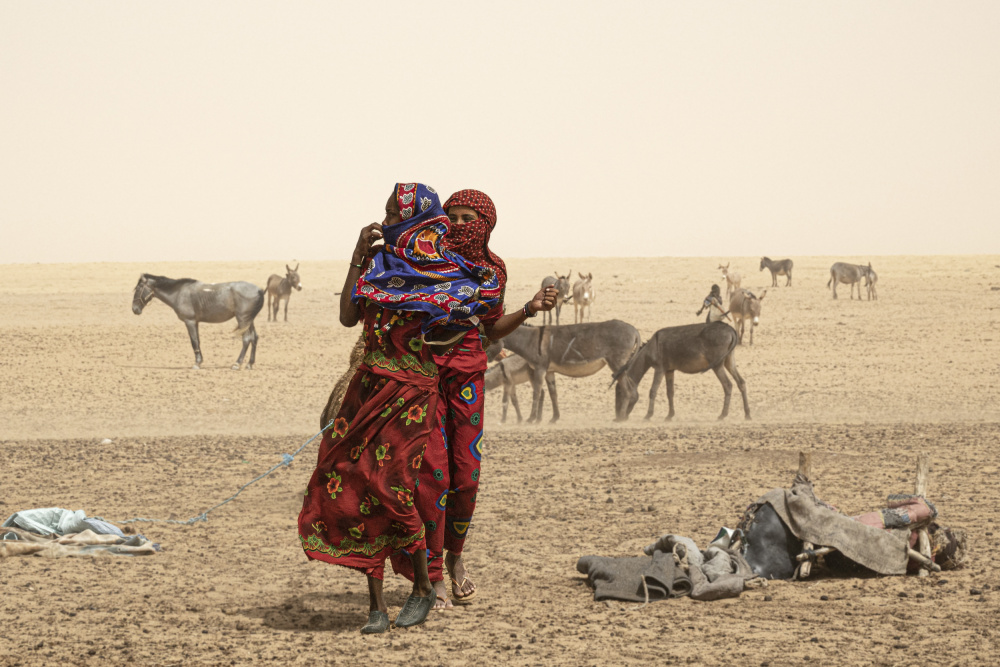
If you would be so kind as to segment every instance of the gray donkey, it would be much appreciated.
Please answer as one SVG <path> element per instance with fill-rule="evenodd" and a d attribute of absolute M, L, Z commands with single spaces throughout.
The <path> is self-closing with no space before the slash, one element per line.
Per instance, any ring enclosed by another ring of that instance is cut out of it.
<path fill-rule="evenodd" d="M 286 263 L 286 274 L 284 278 L 274 273 L 268 278 L 266 290 L 267 294 L 267 307 L 268 321 L 272 321 L 272 311 L 274 321 L 276 321 L 281 299 L 285 300 L 284 319 L 287 323 L 287 310 L 292 288 L 301 292 L 302 286 L 298 272 L 299 264 L 292 270 Z M 273 312 L 272 309 L 272 297 L 273 299 Z"/>
<path fill-rule="evenodd" d="M 866 284 L 868 300 L 878 300 L 876 285 L 878 278 L 877 274 L 874 270 L 869 268 L 869 270 L 866 276 Z"/>
<path fill-rule="evenodd" d="M 155 297 L 167 304 L 186 325 L 195 355 L 194 369 L 199 369 L 203 359 L 200 349 L 198 326 L 199 322 L 222 323 L 236 317 L 237 326 L 233 333 L 242 336 L 243 346 L 233 370 L 240 370 L 248 347 L 252 346 L 249 360 L 246 367 L 249 371 L 253 367 L 258 337 L 254 327 L 254 319 L 264 305 L 264 291 L 249 282 L 233 282 L 210 284 L 188 278 L 174 279 L 143 273 L 134 289 L 132 312 L 140 316 L 144 308 Z"/>
<path fill-rule="evenodd" d="M 778 287 L 777 276 L 786 276 L 786 286 L 791 286 L 792 282 L 792 273 L 793 263 L 792 259 L 772 260 L 766 256 L 761 258 L 760 267 L 760 272 L 766 268 L 769 269 L 772 276 L 772 287 Z"/>
<path fill-rule="evenodd" d="M 734 352 L 737 344 L 737 332 L 725 322 L 718 321 L 711 323 L 702 323 L 664 328 L 658 331 L 647 341 L 617 375 L 619 389 L 625 392 L 624 420 L 628 417 L 638 399 L 638 385 L 649 368 L 654 367 L 655 372 L 649 395 L 649 406 L 645 419 L 650 419 L 653 414 L 656 394 L 665 375 L 667 383 L 666 388 L 669 406 L 668 421 L 674 417 L 674 373 L 678 371 L 690 374 L 713 370 L 723 387 L 725 395 L 723 409 L 719 419 L 723 419 L 728 415 L 732 391 L 732 383 L 726 375 L 726 370 L 735 379 L 742 397 L 746 420 L 751 418 L 746 389 L 746 383 L 736 368 Z"/>
<path fill-rule="evenodd" d="M 745 329 L 745 323 L 749 320 L 751 324 L 750 335 L 750 345 L 753 345 L 753 332 L 759 321 L 762 300 L 766 296 L 767 290 L 763 291 L 759 298 L 747 289 L 740 288 L 735 291 L 730 299 L 729 306 L 729 311 L 732 316 L 738 335 L 738 343 L 742 345 Z"/>
<path fill-rule="evenodd" d="M 516 385 L 532 381 L 534 377 L 534 371 L 523 357 L 514 355 L 503 359 L 489 368 L 484 374 L 484 390 L 488 391 L 498 387 L 503 387 L 503 398 L 501 424 L 506 422 L 509 402 L 513 405 L 519 424 L 522 420 L 522 416 L 517 398 Z M 542 399 L 544 402 L 544 388 L 542 388 Z"/>
<path fill-rule="evenodd" d="M 556 422 L 560 417 L 554 375 L 558 373 L 572 377 L 592 376 L 607 364 L 615 374 L 625 366 L 641 343 L 639 332 L 631 325 L 619 320 L 611 320 L 597 323 L 586 323 L 551 327 L 523 325 L 503 339 L 506 348 L 524 358 L 533 371 L 532 379 L 533 391 L 532 408 L 528 423 L 541 421 L 543 397 L 541 383 L 543 376 L 548 388 L 553 410 L 552 422 Z M 619 383 L 616 393 L 616 418 L 625 418 L 625 396 Z"/>
<path fill-rule="evenodd" d="M 554 272 L 555 276 L 548 276 L 542 280 L 541 287 L 544 291 L 545 287 L 555 286 L 558 292 L 555 308 L 555 324 L 559 325 L 559 318 L 562 306 L 572 298 L 570 278 L 571 274 L 571 269 L 566 275 L 562 276 L 558 272 Z M 545 311 L 543 314 L 543 324 L 551 325 L 553 316 L 552 311 Z"/>
<path fill-rule="evenodd" d="M 861 300 L 861 290 L 862 286 L 861 282 L 872 270 L 871 262 L 867 266 L 841 262 L 837 262 L 832 265 L 830 269 L 830 279 L 827 285 L 828 289 L 832 287 L 833 298 L 837 300 L 837 287 L 838 283 L 849 284 L 851 288 L 851 299 L 853 299 L 854 287 L 857 284 L 858 294 L 858 299 Z"/>

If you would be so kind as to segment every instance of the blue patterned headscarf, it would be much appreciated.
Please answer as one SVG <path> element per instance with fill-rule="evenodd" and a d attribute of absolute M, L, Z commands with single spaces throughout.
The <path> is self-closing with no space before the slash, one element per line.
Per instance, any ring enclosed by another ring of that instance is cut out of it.
<path fill-rule="evenodd" d="M 441 239 L 448 232 L 449 222 L 434 188 L 418 183 L 397 183 L 394 191 L 402 222 L 383 228 L 384 247 L 372 259 L 352 290 L 352 302 L 368 299 L 387 309 L 417 311 L 427 314 L 421 327 L 424 334 L 436 327 L 459 330 L 472 329 L 478 324 L 478 316 L 484 315 L 499 302 L 502 293 L 494 268 L 472 264 L 460 256 L 442 247 Z"/>

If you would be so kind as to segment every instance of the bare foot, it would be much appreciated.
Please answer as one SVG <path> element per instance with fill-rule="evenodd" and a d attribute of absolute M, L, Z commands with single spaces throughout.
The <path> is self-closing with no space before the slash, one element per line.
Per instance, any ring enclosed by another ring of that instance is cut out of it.
<path fill-rule="evenodd" d="M 453 605 L 450 599 L 448 599 L 448 592 L 444 580 L 440 581 L 432 582 L 432 584 L 436 598 L 433 608 L 435 610 L 444 610 L 453 608 Z"/>
<path fill-rule="evenodd" d="M 445 558 L 445 564 L 452 582 L 452 593 L 455 603 L 461 604 L 474 598 L 477 590 L 475 585 L 469 578 L 469 574 L 465 566 L 461 554 L 456 554 L 448 552 Z"/>

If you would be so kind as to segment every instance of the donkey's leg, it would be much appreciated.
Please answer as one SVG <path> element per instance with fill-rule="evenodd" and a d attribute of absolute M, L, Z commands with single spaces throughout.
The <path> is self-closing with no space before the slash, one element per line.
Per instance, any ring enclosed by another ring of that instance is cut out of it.
<path fill-rule="evenodd" d="M 290 294 L 285 298 L 284 311 L 284 321 L 287 322 L 287 314 L 288 306 L 290 299 Z"/>
<path fill-rule="evenodd" d="M 271 321 L 272 296 L 272 295 L 269 289 L 266 293 L 267 297 L 266 309 L 267 311 L 267 321 Z"/>
<path fill-rule="evenodd" d="M 531 375 L 532 393 L 532 405 L 531 412 L 529 416 L 528 423 L 541 422 L 543 404 L 544 398 L 542 384 L 545 371 L 533 370 Z"/>
<path fill-rule="evenodd" d="M 649 397 L 647 413 L 643 419 L 647 420 L 651 419 L 654 413 L 655 403 L 655 398 L 663 378 L 663 372 L 661 367 L 657 366 L 654 369 L 654 374 L 649 393 Z"/>
<path fill-rule="evenodd" d="M 246 353 L 250 345 L 252 338 L 252 328 L 248 328 L 242 335 L 242 348 L 236 363 L 232 366 L 232 370 L 240 370 L 242 364 Z"/>
<path fill-rule="evenodd" d="M 723 419 L 728 415 L 732 391 L 732 383 L 727 375 L 723 364 L 720 364 L 713 369 L 724 389 L 724 405 L 719 420 Z"/>
<path fill-rule="evenodd" d="M 506 383 L 503 386 L 502 410 L 501 423 L 505 423 L 506 422 L 508 406 L 510 389 Z"/>
<path fill-rule="evenodd" d="M 516 387 L 512 384 L 510 388 L 510 399 L 515 411 L 519 425 L 522 421 L 522 417 L 517 397 L 517 392 Z"/>
<path fill-rule="evenodd" d="M 186 320 L 185 325 L 187 328 L 192 346 L 195 356 L 195 364 L 192 369 L 199 369 L 203 359 L 200 349 L 200 341 L 198 327 L 198 322 L 195 320 Z"/>
<path fill-rule="evenodd" d="M 668 371 L 665 373 L 666 379 L 666 389 L 668 400 L 669 411 L 668 412 L 667 421 L 672 420 L 675 414 L 674 403 L 674 383 L 675 371 Z"/>
<path fill-rule="evenodd" d="M 735 362 L 735 355 L 731 352 L 726 358 L 724 362 L 725 367 L 733 377 L 741 394 L 745 415 L 745 419 L 750 420 L 751 418 L 746 388 L 746 383 L 737 369 Z"/>
<path fill-rule="evenodd" d="M 250 331 L 254 335 L 252 336 L 251 345 L 250 358 L 247 366 L 247 370 L 252 370 L 255 362 L 255 357 L 257 344 L 259 337 L 256 332 L 255 327 L 253 323 L 251 323 Z"/>
<path fill-rule="evenodd" d="M 554 423 L 559 420 L 560 416 L 557 399 L 557 394 L 556 385 L 554 377 L 554 372 L 548 372 L 545 376 L 546 384 L 549 390 L 553 413 L 550 423 Z"/>

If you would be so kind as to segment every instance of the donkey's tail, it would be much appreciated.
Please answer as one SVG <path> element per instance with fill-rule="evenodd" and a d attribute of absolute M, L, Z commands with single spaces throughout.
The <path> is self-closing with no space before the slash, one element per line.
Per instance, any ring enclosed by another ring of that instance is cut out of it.
<path fill-rule="evenodd" d="M 613 373 L 611 381 L 609 384 L 608 389 L 609 389 L 624 375 L 635 361 L 639 353 L 650 341 L 642 342 L 641 337 L 638 337 L 633 345 L 633 350 L 629 358 L 623 366 Z"/>
<path fill-rule="evenodd" d="M 237 318 L 237 326 L 232 333 L 233 337 L 240 337 L 248 331 L 253 325 L 254 318 L 257 316 L 263 307 L 265 299 L 265 294 L 264 290 L 259 289 L 256 298 L 253 303 L 251 311 L 249 314 L 249 321 L 243 326 L 239 326 L 239 318 Z"/>

